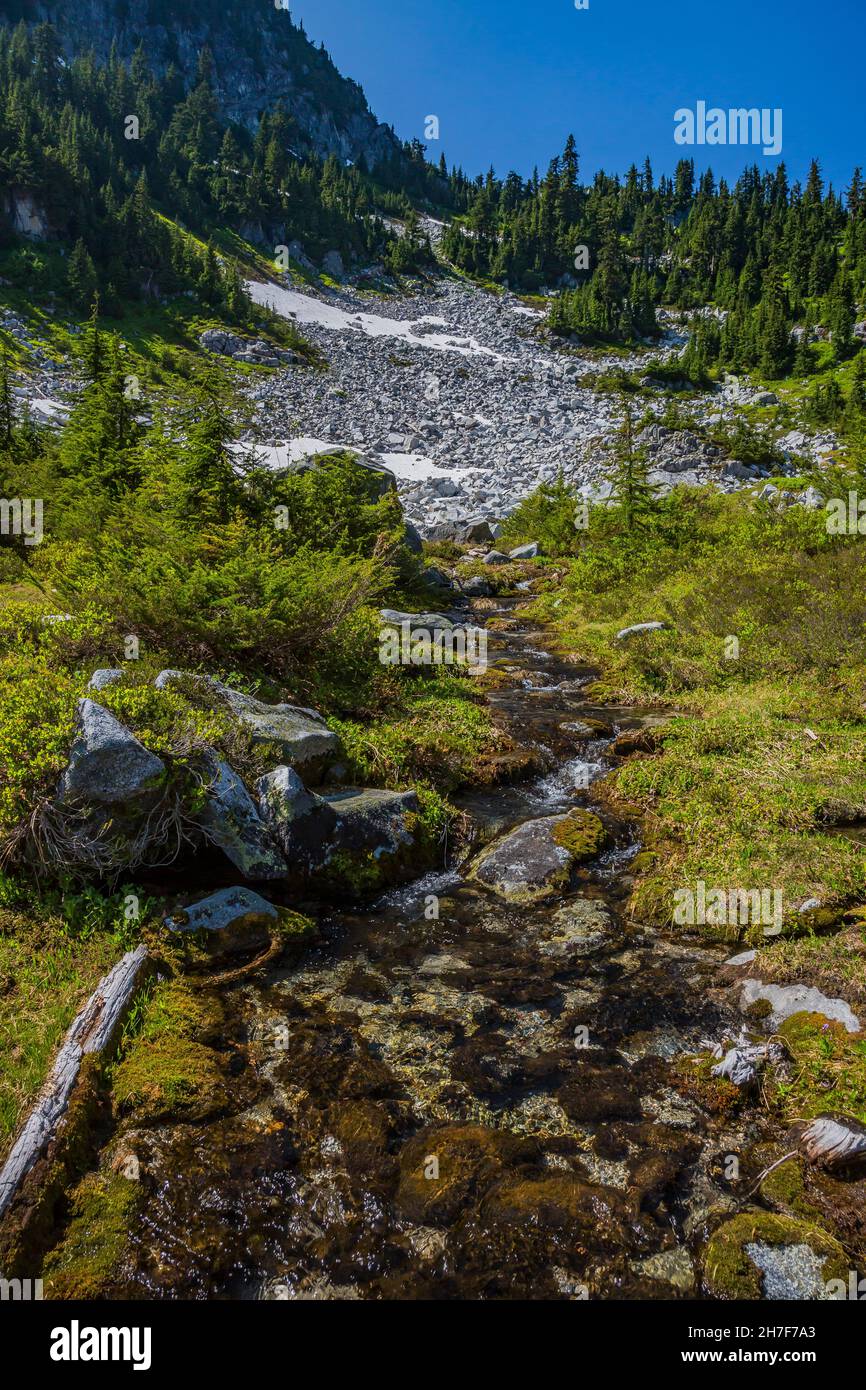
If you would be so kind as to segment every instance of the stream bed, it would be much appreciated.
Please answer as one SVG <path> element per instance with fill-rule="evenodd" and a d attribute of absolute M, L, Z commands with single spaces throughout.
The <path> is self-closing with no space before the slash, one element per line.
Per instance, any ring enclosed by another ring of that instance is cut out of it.
<path fill-rule="evenodd" d="M 595 805 L 593 783 L 613 765 L 607 748 L 617 733 L 659 721 L 658 713 L 593 705 L 583 692 L 592 674 L 545 652 L 543 632 L 521 629 L 520 609 L 505 606 L 515 630 L 497 634 L 493 658 L 513 679 L 488 697 L 504 720 L 537 748 L 546 769 L 526 784 L 466 794 L 457 802 L 473 824 L 477 844 L 527 820 L 583 806 L 596 810 L 609 830 L 607 848 L 574 875 L 568 891 L 552 904 L 516 906 L 497 899 L 452 863 L 364 908 L 321 909 L 319 942 L 303 959 L 224 991 L 226 1030 L 217 1045 L 228 1055 L 232 1103 L 209 1119 L 124 1130 L 113 1166 L 136 1158 L 145 1192 L 126 1250 L 119 1292 L 125 1297 L 266 1299 L 561 1298 L 657 1299 L 700 1296 L 700 1250 L 711 1226 L 739 1205 L 725 1174 L 725 1157 L 759 1138 L 764 1120 L 756 1109 L 731 1132 L 673 1082 L 677 1062 L 736 1024 L 709 988 L 729 950 L 685 938 L 669 939 L 628 920 L 629 867 L 639 845 L 632 830 Z"/>

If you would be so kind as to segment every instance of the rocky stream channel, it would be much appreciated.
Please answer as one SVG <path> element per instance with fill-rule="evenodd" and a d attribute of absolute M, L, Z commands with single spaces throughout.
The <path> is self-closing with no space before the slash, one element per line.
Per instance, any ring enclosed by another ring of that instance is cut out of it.
<path fill-rule="evenodd" d="M 106 1135 L 99 1168 L 136 1177 L 140 1191 L 107 1292 L 119 1297 L 269 1299 L 545 1298 L 654 1299 L 723 1295 L 706 1279 L 706 1241 L 718 1226 L 755 1202 L 750 1191 L 762 1162 L 746 1157 L 738 1181 L 731 1178 L 730 1155 L 778 1155 L 780 1138 L 762 1106 L 714 1110 L 687 1080 L 708 1040 L 737 1036 L 742 1024 L 723 964 L 730 950 L 685 937 L 667 938 L 628 919 L 631 864 L 640 847 L 633 828 L 610 817 L 592 788 L 613 764 L 612 739 L 665 718 L 657 712 L 593 705 L 584 691 L 594 674 L 545 651 L 545 634 L 524 623 L 519 594 L 499 602 L 490 660 L 511 678 L 488 695 L 502 719 L 536 750 L 547 769 L 526 783 L 468 793 L 459 802 L 473 828 L 469 852 L 413 883 L 390 891 L 366 908 L 320 909 L 317 942 L 307 953 L 214 992 L 220 1023 L 204 1042 L 218 1051 L 228 1083 L 196 1117 L 122 1126 Z M 472 873 L 479 847 L 505 831 L 576 809 L 594 811 L 606 829 L 597 854 L 574 869 L 552 898 L 506 902 Z M 822 1269 L 821 1251 L 777 1237 L 752 1248 L 777 1296 L 822 1296 L 800 1287 Z"/>

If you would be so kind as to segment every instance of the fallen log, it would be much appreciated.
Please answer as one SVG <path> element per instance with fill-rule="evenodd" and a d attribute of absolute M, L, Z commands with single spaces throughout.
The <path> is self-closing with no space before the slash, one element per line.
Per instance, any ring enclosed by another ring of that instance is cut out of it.
<path fill-rule="evenodd" d="M 84 1007 L 70 1026 L 51 1072 L 0 1173 L 0 1220 L 5 1215 L 26 1177 L 49 1146 L 59 1135 L 85 1056 L 105 1052 L 116 1040 L 148 959 L 147 947 L 141 946 L 125 955 L 100 982 Z"/>

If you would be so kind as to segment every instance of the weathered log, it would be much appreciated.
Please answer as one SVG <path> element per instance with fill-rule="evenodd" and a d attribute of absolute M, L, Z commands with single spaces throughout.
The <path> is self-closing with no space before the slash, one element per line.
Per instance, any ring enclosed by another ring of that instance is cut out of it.
<path fill-rule="evenodd" d="M 101 981 L 69 1029 L 51 1072 L 0 1173 L 0 1220 L 4 1216 L 25 1178 L 58 1134 L 68 1107 L 85 1055 L 102 1053 L 115 1042 L 146 964 L 148 955 L 146 946 L 141 946 L 125 955 Z"/>

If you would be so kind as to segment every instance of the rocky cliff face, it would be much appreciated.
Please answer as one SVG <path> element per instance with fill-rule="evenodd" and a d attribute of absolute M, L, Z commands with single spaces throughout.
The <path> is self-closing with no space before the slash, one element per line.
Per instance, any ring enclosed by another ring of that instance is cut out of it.
<path fill-rule="evenodd" d="M 195 79 L 200 50 L 208 45 L 214 58 L 214 79 L 222 109 L 228 118 L 254 130 L 261 112 L 281 101 L 297 122 L 299 153 L 332 154 L 354 163 L 364 159 L 370 168 L 399 153 L 399 144 L 391 128 L 377 122 L 358 84 L 341 76 L 326 53 L 313 45 L 288 11 L 276 8 L 273 0 L 121 0 L 49 0 L 0 0 L 0 17 L 13 22 L 21 16 L 32 22 L 49 21 L 58 31 L 68 57 L 92 49 L 104 61 L 114 48 L 127 61 L 141 43 L 151 66 L 161 73 L 173 62 L 188 84 Z"/>

